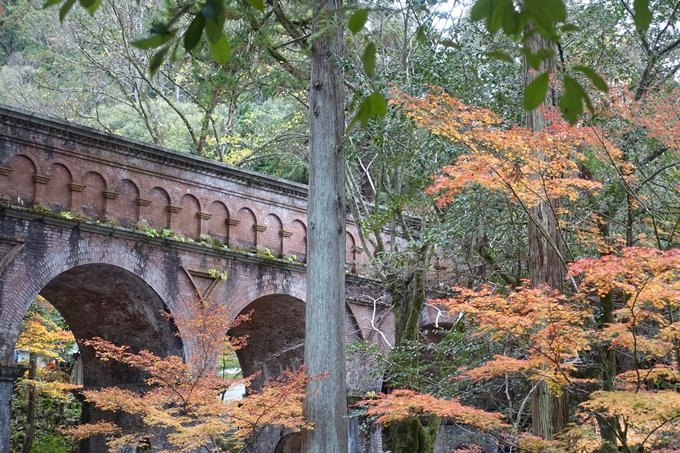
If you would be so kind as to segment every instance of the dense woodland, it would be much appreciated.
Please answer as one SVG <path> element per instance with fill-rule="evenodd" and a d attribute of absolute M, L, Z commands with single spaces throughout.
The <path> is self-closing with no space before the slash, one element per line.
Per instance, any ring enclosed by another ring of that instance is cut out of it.
<path fill-rule="evenodd" d="M 384 394 L 367 394 L 348 388 L 352 401 L 362 400 L 349 410 L 366 428 L 383 421 L 383 449 L 395 453 L 432 452 L 440 425 L 454 422 L 474 430 L 457 445 L 459 452 L 476 452 L 493 443 L 508 451 L 631 452 L 680 451 L 680 218 L 680 0 L 601 0 L 569 2 L 559 35 L 550 35 L 534 11 L 538 31 L 512 24 L 512 16 L 491 8 L 487 18 L 472 2 L 401 1 L 349 2 L 345 15 L 344 51 L 329 58 L 341 73 L 347 117 L 343 134 L 346 204 L 359 225 L 363 249 L 372 250 L 370 275 L 381 280 L 393 305 L 397 333 L 389 353 L 369 344 L 348 344 L 352 357 L 370 356 L 374 378 L 382 378 Z M 308 2 L 224 0 L 221 12 L 225 41 L 198 33 L 194 44 L 167 48 L 160 57 L 149 42 L 167 33 L 155 32 L 133 45 L 130 40 L 171 17 L 185 3 L 170 1 L 103 0 L 94 16 L 77 7 L 61 21 L 57 9 L 43 9 L 40 0 L 5 0 L 0 6 L 0 102 L 186 152 L 305 183 L 309 181 L 310 109 L 309 89 L 314 46 L 341 26 L 329 19 L 319 28 Z M 237 451 L 266 423 L 309 428 L 300 416 L 304 377 L 298 373 L 275 383 L 252 403 L 230 408 L 228 421 L 213 396 L 233 383 L 194 373 L 199 365 L 150 360 L 102 342 L 93 345 L 111 358 L 144 369 L 158 387 L 133 407 L 121 405 L 115 393 L 87 397 L 175 429 L 175 451 Z M 36 377 L 34 373 L 17 387 L 15 451 L 72 451 L 76 444 L 54 426 L 75 426 L 73 397 L 36 383 L 60 381 L 53 376 Z M 69 342 L 57 315 L 41 304 L 26 317 L 24 338 L 38 337 L 64 351 Z M 89 426 L 69 431 L 76 438 L 107 432 L 120 446 L 146 442 L 145 433 L 121 433 L 111 426 Z M 420 313 L 426 305 L 442 311 L 450 322 L 420 330 Z M 37 420 L 32 449 L 26 449 L 25 427 L 31 404 Z M 193 323 L 200 336 L 227 327 Z M 183 15 L 175 24 L 190 31 L 194 22 Z M 649 4 L 649 16 L 641 14 L 640 3 Z M 207 348 L 219 356 L 225 344 Z M 563 94 L 578 93 L 576 105 Z M 184 411 L 166 407 L 170 398 Z M 50 346 L 34 352 L 50 357 Z M 262 421 L 261 406 L 273 417 Z M 45 332 L 30 331 L 38 322 Z"/>

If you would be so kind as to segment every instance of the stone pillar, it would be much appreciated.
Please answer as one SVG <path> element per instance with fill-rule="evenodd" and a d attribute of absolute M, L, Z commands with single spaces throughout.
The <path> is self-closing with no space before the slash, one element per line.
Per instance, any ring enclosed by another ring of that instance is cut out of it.
<path fill-rule="evenodd" d="M 10 431 L 11 409 L 11 401 L 14 385 L 17 379 L 25 373 L 27 367 L 12 363 L 8 364 L 0 364 L 0 453 L 10 453 Z"/>

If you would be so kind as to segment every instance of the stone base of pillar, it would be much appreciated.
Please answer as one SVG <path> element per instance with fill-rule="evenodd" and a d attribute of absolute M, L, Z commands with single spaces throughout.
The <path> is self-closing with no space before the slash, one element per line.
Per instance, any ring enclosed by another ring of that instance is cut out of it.
<path fill-rule="evenodd" d="M 28 368 L 24 366 L 13 363 L 4 364 L 0 362 L 0 453 L 10 453 L 10 431 L 11 409 L 11 401 L 14 385 L 17 379 L 23 375 Z"/>

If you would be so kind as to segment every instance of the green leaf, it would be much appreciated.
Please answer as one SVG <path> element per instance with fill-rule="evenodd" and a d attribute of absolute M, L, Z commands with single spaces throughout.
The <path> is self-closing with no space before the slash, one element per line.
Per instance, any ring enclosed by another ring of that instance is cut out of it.
<path fill-rule="evenodd" d="M 598 74 L 592 69 L 586 66 L 577 65 L 572 68 L 575 70 L 581 72 L 587 76 L 596 88 L 603 92 L 607 93 L 609 90 L 606 81 Z"/>
<path fill-rule="evenodd" d="M 369 96 L 369 100 L 371 107 L 371 116 L 385 116 L 387 109 L 387 102 L 385 98 L 381 93 L 376 91 Z"/>
<path fill-rule="evenodd" d="M 264 12 L 265 8 L 264 2 L 261 0 L 246 0 L 246 2 L 254 8 L 261 12 Z"/>
<path fill-rule="evenodd" d="M 506 13 L 510 13 L 514 12 L 514 8 L 512 4 L 512 0 L 493 0 L 492 5 L 491 14 L 487 17 L 486 26 L 487 30 L 492 34 L 495 34 L 504 24 Z"/>
<path fill-rule="evenodd" d="M 150 61 L 149 68 L 151 75 L 155 74 L 165 60 L 165 56 L 169 50 L 169 46 L 165 46 L 153 55 Z"/>
<path fill-rule="evenodd" d="M 223 33 L 215 43 L 209 42 L 210 49 L 213 56 L 217 62 L 221 65 L 225 65 L 229 61 L 230 57 L 230 46 L 226 37 Z"/>
<path fill-rule="evenodd" d="M 470 13 L 470 17 L 472 21 L 479 21 L 491 16 L 491 13 L 493 9 L 493 0 L 477 0 L 473 6 Z"/>
<path fill-rule="evenodd" d="M 63 21 L 74 5 L 75 4 L 75 0 L 66 0 L 64 4 L 61 7 L 59 13 L 59 18 L 60 22 L 64 22 Z"/>
<path fill-rule="evenodd" d="M 424 26 L 418 26 L 416 30 L 416 40 L 420 42 L 424 42 L 426 41 L 426 37 L 425 30 Z"/>
<path fill-rule="evenodd" d="M 42 7 L 44 9 L 54 5 L 60 4 L 63 0 L 46 0 Z"/>
<path fill-rule="evenodd" d="M 187 29 L 184 35 L 183 39 L 184 49 L 188 52 L 194 49 L 198 45 L 200 41 L 201 35 L 205 26 L 206 20 L 202 14 L 198 14 L 193 20 Z"/>
<path fill-rule="evenodd" d="M 649 0 L 634 0 L 633 9 L 634 7 L 634 21 L 637 27 L 641 30 L 646 31 L 648 28 L 652 20 L 652 14 L 649 8 Z"/>
<path fill-rule="evenodd" d="M 376 58 L 376 47 L 374 43 L 370 42 L 365 48 L 362 59 L 363 63 L 364 70 L 367 76 L 371 78 L 373 77 L 375 72 Z"/>
<path fill-rule="evenodd" d="M 357 122 L 361 123 L 362 127 L 366 127 L 369 119 L 373 116 L 385 116 L 387 109 L 387 102 L 385 98 L 381 93 L 376 91 L 366 98 L 361 102 L 354 117 L 347 128 L 346 133 L 348 133 L 355 126 Z"/>
<path fill-rule="evenodd" d="M 515 10 L 514 5 L 510 0 L 507 4 L 503 13 L 502 25 L 505 35 L 515 35 L 519 33 L 524 28 L 522 24 L 521 17 L 520 13 Z"/>
<path fill-rule="evenodd" d="M 515 62 L 514 61 L 510 55 L 504 52 L 500 51 L 490 51 L 483 54 L 486 56 L 499 60 L 511 63 Z"/>
<path fill-rule="evenodd" d="M 462 49 L 462 46 L 449 39 L 445 39 L 440 41 L 437 43 L 445 47 L 450 48 L 458 49 L 458 50 Z"/>
<path fill-rule="evenodd" d="M 532 68 L 537 70 L 541 70 L 541 63 L 554 55 L 554 50 L 551 48 L 544 49 L 546 48 L 539 49 L 534 55 L 529 47 L 524 47 L 520 49 L 520 52 L 526 56 L 526 60 L 528 65 Z"/>
<path fill-rule="evenodd" d="M 593 111 L 593 107 L 589 97 L 586 92 L 576 79 L 565 75 L 563 84 L 564 86 L 564 93 L 559 103 L 563 117 L 572 125 L 576 124 L 578 117 L 583 111 L 583 101 L 585 101 L 586 105 L 591 112 Z"/>
<path fill-rule="evenodd" d="M 566 24 L 560 27 L 560 28 L 562 32 L 576 32 L 580 31 L 580 28 L 577 26 L 573 24 Z"/>
<path fill-rule="evenodd" d="M 164 35 L 168 33 L 169 33 L 169 26 L 162 22 L 154 22 L 151 27 L 149 33 L 151 34 L 160 35 Z"/>
<path fill-rule="evenodd" d="M 204 19 L 216 21 L 221 14 L 222 16 L 223 10 L 223 4 L 218 1 L 209 1 L 203 6 L 201 10 L 201 14 L 206 18 Z"/>
<path fill-rule="evenodd" d="M 524 108 L 529 111 L 537 108 L 545 99 L 549 85 L 549 74 L 545 72 L 536 77 L 526 88 L 524 95 Z"/>
<path fill-rule="evenodd" d="M 352 14 L 349 19 L 348 23 L 348 27 L 351 32 L 355 34 L 362 30 L 367 20 L 369 12 L 369 9 L 365 8 L 357 11 Z"/>
<path fill-rule="evenodd" d="M 136 37 L 130 41 L 130 44 L 135 47 L 144 50 L 160 47 L 170 41 L 177 31 L 176 29 L 174 30 L 170 30 L 163 34 L 156 33 L 152 32 L 147 34 Z M 152 27 L 152 30 L 161 31 L 163 27 Z"/>
<path fill-rule="evenodd" d="M 208 19 L 210 20 L 206 20 L 205 27 L 205 32 L 208 39 L 210 43 L 216 43 L 223 35 L 222 31 L 222 27 L 213 20 Z"/>
<path fill-rule="evenodd" d="M 567 15 L 566 7 L 563 0 L 524 0 L 524 7 L 531 17 L 536 25 L 548 32 L 552 33 L 555 22 L 565 22 Z"/>
<path fill-rule="evenodd" d="M 94 16 L 95 13 L 101 4 L 101 0 L 94 0 L 90 6 L 85 8 L 91 16 Z"/>

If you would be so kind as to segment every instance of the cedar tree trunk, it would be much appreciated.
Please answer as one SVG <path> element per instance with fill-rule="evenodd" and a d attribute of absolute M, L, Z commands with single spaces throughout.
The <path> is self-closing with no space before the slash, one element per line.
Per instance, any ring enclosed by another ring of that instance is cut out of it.
<path fill-rule="evenodd" d="M 314 425 L 312 430 L 303 431 L 303 453 L 348 453 L 348 443 L 344 316 L 345 312 L 345 237 L 346 217 L 344 152 L 342 142 L 345 124 L 344 115 L 343 75 L 339 60 L 343 53 L 343 30 L 340 24 L 342 0 L 316 0 L 314 7 L 310 101 L 309 154 L 310 174 L 308 208 L 308 248 L 305 359 L 309 377 L 327 373 L 326 377 L 308 384 L 304 410 L 305 419 Z"/>

